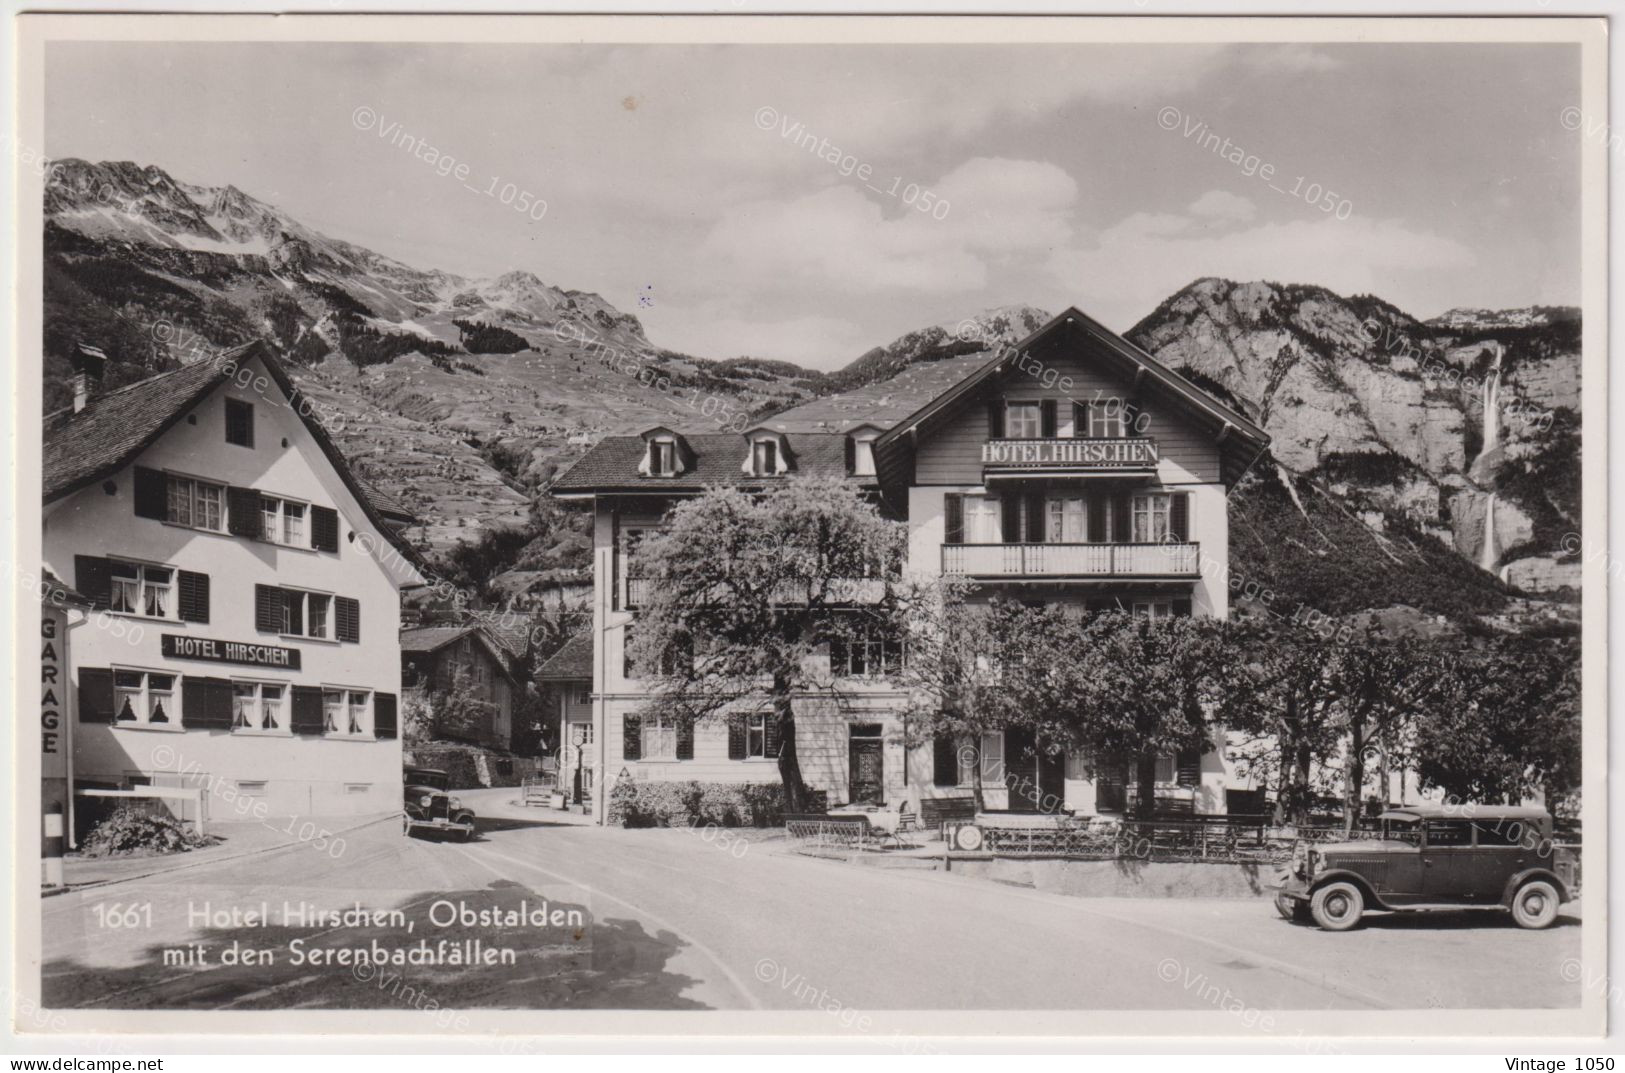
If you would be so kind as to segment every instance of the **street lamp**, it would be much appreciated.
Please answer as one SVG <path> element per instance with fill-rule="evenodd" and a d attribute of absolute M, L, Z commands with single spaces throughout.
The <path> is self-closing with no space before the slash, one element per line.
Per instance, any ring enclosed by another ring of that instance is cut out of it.
<path fill-rule="evenodd" d="M 571 728 L 570 742 L 576 749 L 576 761 L 573 785 L 572 804 L 582 804 L 582 783 L 584 747 L 587 743 L 590 724 L 584 723 L 574 723 Z"/>

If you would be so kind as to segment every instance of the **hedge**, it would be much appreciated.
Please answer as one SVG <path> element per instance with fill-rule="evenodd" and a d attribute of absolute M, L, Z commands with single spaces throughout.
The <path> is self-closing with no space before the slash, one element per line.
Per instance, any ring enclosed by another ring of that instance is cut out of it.
<path fill-rule="evenodd" d="M 730 827 L 752 826 L 765 828 L 783 824 L 783 787 L 778 784 L 703 783 L 698 781 L 644 781 L 622 778 L 616 781 L 609 796 L 608 823 L 627 827 L 711 825 Z"/>

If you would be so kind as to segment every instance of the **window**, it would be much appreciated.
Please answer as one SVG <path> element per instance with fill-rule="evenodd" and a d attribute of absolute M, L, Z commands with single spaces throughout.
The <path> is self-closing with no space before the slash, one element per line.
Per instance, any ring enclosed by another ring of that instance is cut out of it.
<path fill-rule="evenodd" d="M 369 706 L 370 693 L 363 691 L 353 691 L 347 691 L 346 718 L 346 726 L 345 733 L 351 735 L 365 735 L 370 733 Z"/>
<path fill-rule="evenodd" d="M 1176 758 L 1171 755 L 1159 755 L 1156 759 L 1154 780 L 1158 783 L 1173 783 L 1177 781 L 1177 773 Z"/>
<path fill-rule="evenodd" d="M 1135 600 L 1132 604 L 1132 613 L 1137 616 L 1154 619 L 1172 617 L 1172 603 L 1168 601 Z"/>
<path fill-rule="evenodd" d="M 592 744 L 594 737 L 594 724 L 587 722 L 571 722 L 570 727 L 570 735 L 566 742 L 573 746 L 586 746 Z"/>
<path fill-rule="evenodd" d="M 323 727 L 324 733 L 339 734 L 341 722 L 345 716 L 345 708 L 346 696 L 344 691 L 332 690 L 323 690 Z"/>
<path fill-rule="evenodd" d="M 276 683 L 234 681 L 233 686 L 234 707 L 232 729 L 237 730 L 260 731 L 280 731 L 289 724 L 285 709 L 287 697 L 286 686 Z"/>
<path fill-rule="evenodd" d="M 224 523 L 224 486 L 173 475 L 166 475 L 167 508 L 166 520 L 174 524 L 214 531 L 222 531 Z"/>
<path fill-rule="evenodd" d="M 1087 436 L 1094 438 L 1116 438 L 1124 435 L 1125 405 L 1121 399 L 1113 398 L 1108 400 L 1092 402 L 1087 405 Z"/>
<path fill-rule="evenodd" d="M 769 717 L 766 713 L 753 713 L 746 718 L 746 758 L 767 758 L 767 721 Z"/>
<path fill-rule="evenodd" d="M 590 685 L 582 685 L 577 688 L 574 695 L 574 703 L 578 705 L 590 705 L 591 701 L 592 693 Z"/>
<path fill-rule="evenodd" d="M 1003 539 L 1001 505 L 998 497 L 983 495 L 966 495 L 963 500 L 965 543 L 974 544 L 1001 543 Z"/>
<path fill-rule="evenodd" d="M 1427 845 L 1431 847 L 1446 846 L 1466 846 L 1471 844 L 1471 831 L 1470 824 L 1458 821 L 1429 821 L 1426 826 Z"/>
<path fill-rule="evenodd" d="M 1162 493 L 1139 494 L 1132 497 L 1132 541 L 1139 543 L 1149 543 L 1164 542 L 1170 539 L 1170 522 L 1171 496 Z"/>
<path fill-rule="evenodd" d="M 173 596 L 174 571 L 170 568 L 109 560 L 110 583 L 109 588 L 109 611 L 161 618 L 175 619 L 176 606 Z"/>
<path fill-rule="evenodd" d="M 1521 846 L 1527 839 L 1526 831 L 1533 830 L 1538 834 L 1540 828 L 1515 821 L 1509 824 L 1505 821 L 1479 822 L 1472 824 L 1476 834 L 1476 844 L 1481 847 L 1500 846 Z"/>
<path fill-rule="evenodd" d="M 1082 543 L 1088 540 L 1088 519 L 1087 500 L 1082 497 L 1051 497 L 1048 502 L 1049 519 L 1045 535 L 1050 542 L 1063 543 Z"/>
<path fill-rule="evenodd" d="M 1011 439 L 1036 439 L 1041 437 L 1042 420 L 1040 403 L 1035 402 L 1006 402 L 1005 437 Z"/>
<path fill-rule="evenodd" d="M 874 445 L 872 439 L 855 439 L 853 445 L 853 476 L 871 476 L 875 475 Z"/>
<path fill-rule="evenodd" d="M 143 671 L 114 669 L 114 697 L 115 723 L 142 725 L 165 725 L 180 726 L 180 715 L 175 698 L 175 675 Z"/>
<path fill-rule="evenodd" d="M 880 626 L 871 622 L 857 623 L 849 635 L 832 639 L 831 646 L 832 673 L 838 676 L 855 676 L 870 677 L 888 674 L 902 668 L 904 655 L 903 646 L 897 637 L 888 637 Z"/>
<path fill-rule="evenodd" d="M 754 443 L 753 448 L 753 473 L 757 476 L 767 476 L 776 474 L 778 470 L 778 451 L 777 444 L 771 440 L 761 440 Z"/>
<path fill-rule="evenodd" d="M 282 588 L 280 592 L 282 604 L 278 631 L 284 635 L 326 639 L 330 639 L 331 605 L 331 595 Z"/>
<path fill-rule="evenodd" d="M 981 755 L 981 777 L 984 785 L 1002 785 L 1005 780 L 1004 736 L 1000 731 L 987 731 L 982 734 Z"/>
<path fill-rule="evenodd" d="M 653 441 L 650 445 L 650 469 L 651 475 L 660 476 L 673 476 L 676 471 L 676 456 L 675 443 L 668 441 Z"/>
<path fill-rule="evenodd" d="M 251 448 L 254 446 L 253 405 L 236 399 L 226 398 L 225 403 L 225 438 L 228 443 Z"/>
<path fill-rule="evenodd" d="M 645 717 L 641 728 L 642 742 L 642 759 L 647 760 L 676 760 L 676 719 L 671 715 Z"/>
<path fill-rule="evenodd" d="M 309 547 L 305 524 L 307 508 L 305 504 L 272 497 L 261 496 L 262 538 L 271 542 L 296 547 Z"/>

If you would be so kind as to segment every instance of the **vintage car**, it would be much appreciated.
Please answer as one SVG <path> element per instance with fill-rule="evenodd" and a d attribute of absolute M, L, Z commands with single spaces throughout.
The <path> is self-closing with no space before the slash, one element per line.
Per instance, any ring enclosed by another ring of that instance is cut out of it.
<path fill-rule="evenodd" d="M 443 769 L 413 768 L 405 771 L 403 830 L 408 836 L 427 831 L 456 834 L 463 841 L 471 839 L 475 833 L 474 812 L 463 806 L 458 797 L 448 794 L 449 776 Z"/>
<path fill-rule="evenodd" d="M 1518 926 L 1537 930 L 1553 924 L 1561 904 L 1578 896 L 1578 861 L 1573 850 L 1552 844 L 1552 818 L 1541 808 L 1464 805 L 1438 805 L 1397 808 L 1380 814 L 1381 830 L 1349 841 L 1318 843 L 1299 841 L 1290 865 L 1280 874 L 1275 906 L 1283 917 L 1301 922 L 1311 919 L 1325 930 L 1342 931 L 1355 927 L 1366 910 L 1406 910 L 1481 907 L 1507 909 Z"/>

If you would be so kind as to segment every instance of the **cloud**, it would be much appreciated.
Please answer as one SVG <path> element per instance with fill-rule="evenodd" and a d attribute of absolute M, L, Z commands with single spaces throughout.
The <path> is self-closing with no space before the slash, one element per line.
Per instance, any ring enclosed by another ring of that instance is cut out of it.
<path fill-rule="evenodd" d="M 1257 213 L 1257 205 L 1249 199 L 1226 190 L 1216 189 L 1205 193 L 1190 205 L 1188 211 L 1193 215 L 1221 221 L 1248 221 Z"/>

